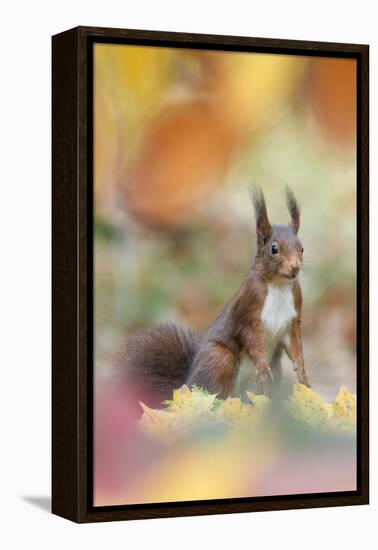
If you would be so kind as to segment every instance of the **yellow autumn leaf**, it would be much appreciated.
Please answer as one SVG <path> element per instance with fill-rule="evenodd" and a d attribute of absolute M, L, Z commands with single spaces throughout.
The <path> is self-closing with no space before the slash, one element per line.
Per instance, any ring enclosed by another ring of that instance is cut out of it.
<path fill-rule="evenodd" d="M 182 387 L 173 391 L 173 398 L 168 405 L 168 410 L 174 412 L 179 412 L 183 415 L 190 415 L 197 416 L 209 413 L 213 405 L 216 395 L 214 394 L 209 394 L 194 387 L 191 391 L 185 384 Z"/>
<path fill-rule="evenodd" d="M 351 393 L 343 386 L 340 389 L 338 394 L 333 405 L 333 421 L 336 427 L 343 429 L 351 429 L 355 428 L 356 424 L 356 397 Z"/>
<path fill-rule="evenodd" d="M 263 409 L 267 407 L 270 404 L 271 400 L 266 396 L 262 394 L 260 395 L 255 394 L 250 391 L 246 391 L 247 395 L 253 405 L 258 409 Z"/>
<path fill-rule="evenodd" d="M 331 410 L 323 400 L 310 388 L 302 384 L 294 384 L 293 392 L 292 393 L 288 400 L 289 411 L 296 417 L 305 421 L 314 426 L 319 426 L 326 423 L 330 415 Z"/>
<path fill-rule="evenodd" d="M 340 416 L 346 417 L 350 419 L 355 418 L 356 410 L 356 400 L 355 396 L 348 391 L 343 385 L 340 389 L 335 401 L 334 407 L 335 415 Z"/>
<path fill-rule="evenodd" d="M 234 417 L 239 415 L 242 407 L 242 404 L 240 398 L 232 397 L 228 397 L 222 404 L 219 408 L 222 412 L 229 416 Z"/>
<path fill-rule="evenodd" d="M 167 402 L 164 409 L 152 409 L 142 403 L 143 413 L 140 423 L 142 430 L 151 435 L 160 436 L 167 436 L 171 440 L 184 435 L 202 425 L 223 424 L 228 427 L 244 429 L 250 425 L 258 426 L 265 418 L 265 413 L 271 402 L 270 398 L 264 395 L 257 395 L 252 392 L 246 392 L 251 403 L 245 403 L 238 397 L 229 397 L 225 400 L 220 400 L 214 395 L 195 387 L 191 389 L 185 385 L 173 392 L 172 400 Z M 334 403 L 327 403 L 313 390 L 301 384 L 295 384 L 293 390 L 286 403 L 289 414 L 313 427 L 338 430 L 355 430 L 356 420 L 356 398 L 345 387 L 341 387 Z"/>
<path fill-rule="evenodd" d="M 169 405 L 169 409 L 172 410 L 178 409 L 184 404 L 190 401 L 192 396 L 191 389 L 185 384 L 179 388 L 174 390 L 173 393 L 173 398 L 171 404 Z"/>
<path fill-rule="evenodd" d="M 219 406 L 216 410 L 216 415 L 217 419 L 235 427 L 244 427 L 251 423 L 255 424 L 259 418 L 261 418 L 266 407 L 270 403 L 270 399 L 265 396 L 256 396 L 250 392 L 247 393 L 251 403 L 243 403 L 240 398 L 233 397 L 229 397 L 224 401 Z M 251 400 L 253 395 L 254 401 Z"/>
<path fill-rule="evenodd" d="M 174 424 L 174 416 L 166 410 L 153 409 L 141 402 L 141 406 L 143 410 L 143 415 L 140 421 L 140 424 L 143 430 L 151 434 L 161 434 L 168 431 L 173 428 Z"/>

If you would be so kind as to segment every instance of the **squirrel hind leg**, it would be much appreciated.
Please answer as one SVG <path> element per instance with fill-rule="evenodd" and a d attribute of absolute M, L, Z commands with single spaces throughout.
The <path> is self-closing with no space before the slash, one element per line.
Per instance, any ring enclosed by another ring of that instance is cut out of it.
<path fill-rule="evenodd" d="M 232 393 L 234 386 L 239 360 L 235 353 L 222 343 L 218 342 L 209 342 L 198 352 L 193 362 L 190 375 L 185 383 L 189 386 L 195 385 L 212 393 L 217 394 L 220 398 L 224 399 Z"/>

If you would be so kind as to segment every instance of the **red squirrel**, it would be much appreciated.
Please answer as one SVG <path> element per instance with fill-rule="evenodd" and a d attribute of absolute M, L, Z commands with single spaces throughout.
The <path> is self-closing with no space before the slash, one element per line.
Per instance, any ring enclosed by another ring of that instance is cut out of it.
<path fill-rule="evenodd" d="M 300 223 L 300 209 L 292 191 L 287 187 L 286 200 L 291 219 L 289 225 L 271 225 L 268 218 L 264 196 L 261 190 L 254 189 L 253 200 L 256 218 L 257 250 L 254 260 L 242 285 L 202 336 L 189 329 L 167 323 L 149 327 L 133 334 L 128 339 L 126 349 L 120 363 L 120 373 L 122 378 L 132 389 L 135 398 L 155 406 L 172 397 L 172 391 L 185 383 L 189 386 L 195 385 L 224 398 L 231 395 L 241 395 L 253 381 L 254 371 L 249 364 L 247 375 L 241 376 L 240 362 L 243 356 L 247 356 L 255 367 L 255 383 L 258 391 L 266 394 L 270 392 L 272 383 L 279 384 L 281 377 L 281 356 L 284 351 L 293 364 L 299 382 L 309 386 L 304 363 L 301 335 L 302 292 L 298 278 L 303 259 L 303 247 L 298 235 Z"/>

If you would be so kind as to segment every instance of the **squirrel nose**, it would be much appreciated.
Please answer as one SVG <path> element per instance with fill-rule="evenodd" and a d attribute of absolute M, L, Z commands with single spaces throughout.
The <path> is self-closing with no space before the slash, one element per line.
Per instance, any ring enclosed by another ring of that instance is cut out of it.
<path fill-rule="evenodd" d="M 298 275 L 300 269 L 299 266 L 295 265 L 297 266 L 292 266 L 291 271 L 292 276 L 295 277 L 297 275 Z"/>

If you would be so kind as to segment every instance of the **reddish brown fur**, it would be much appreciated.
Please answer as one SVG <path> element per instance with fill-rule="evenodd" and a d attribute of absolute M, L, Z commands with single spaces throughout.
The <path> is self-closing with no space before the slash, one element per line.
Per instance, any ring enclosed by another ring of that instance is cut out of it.
<path fill-rule="evenodd" d="M 297 236 L 300 220 L 300 210 L 292 192 L 287 189 L 287 203 L 292 221 L 288 226 L 271 225 L 268 218 L 264 197 L 261 191 L 256 192 L 253 199 L 256 213 L 257 251 L 255 259 L 245 280 L 233 298 L 224 307 L 218 316 L 201 338 L 191 331 L 167 325 L 145 333 L 131 341 L 124 371 L 129 372 L 136 385 L 151 388 L 159 400 L 170 397 L 173 389 L 184 383 L 201 387 L 224 398 L 233 392 L 241 358 L 245 353 L 256 367 L 256 382 L 259 390 L 268 394 L 274 375 L 275 383 L 281 379 L 280 357 L 283 349 L 292 361 L 300 382 L 309 385 L 304 365 L 301 337 L 301 316 L 302 298 L 300 285 L 297 276 L 301 268 L 303 248 Z M 279 286 L 291 285 L 296 315 L 281 340 L 277 342 L 269 363 L 266 350 L 262 313 L 268 293 L 269 285 Z M 277 251 L 273 254 L 273 244 Z"/>
<path fill-rule="evenodd" d="M 281 349 L 285 350 L 292 361 L 300 382 L 309 385 L 304 365 L 300 331 L 302 298 L 300 286 L 296 277 L 299 273 L 302 261 L 302 245 L 297 236 L 300 218 L 299 208 L 292 192 L 287 190 L 287 202 L 291 216 L 291 224 L 287 226 L 272 226 L 269 221 L 262 192 L 258 191 L 254 196 L 257 230 L 257 253 L 251 269 L 246 279 L 232 300 L 225 307 L 204 336 L 189 373 L 187 383 L 205 387 L 210 391 L 219 392 L 222 396 L 230 393 L 233 387 L 242 353 L 246 353 L 256 368 L 256 381 L 260 391 L 267 393 L 274 377 L 266 355 L 263 326 L 261 316 L 268 290 L 268 284 L 280 285 L 292 284 L 296 316 L 289 329 L 289 345 L 284 345 L 283 341 L 277 344 L 276 357 L 280 357 Z M 279 254 L 273 255 L 269 252 L 274 242 L 279 250 Z"/>
<path fill-rule="evenodd" d="M 293 286 L 295 308 L 297 313 L 297 317 L 292 322 L 289 335 L 289 345 L 284 347 L 286 353 L 294 365 L 294 369 L 297 373 L 298 381 L 308 386 L 310 385 L 308 379 L 305 369 L 301 336 L 301 319 L 302 297 L 302 292 L 299 283 L 296 281 Z"/>

